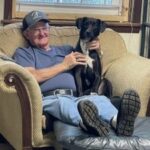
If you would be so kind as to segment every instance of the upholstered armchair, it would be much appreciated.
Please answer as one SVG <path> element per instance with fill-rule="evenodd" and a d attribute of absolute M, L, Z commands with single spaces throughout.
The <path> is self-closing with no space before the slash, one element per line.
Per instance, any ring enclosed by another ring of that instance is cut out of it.
<path fill-rule="evenodd" d="M 56 149 L 60 149 L 58 142 L 63 146 L 63 143 L 59 137 L 60 128 L 58 124 L 55 125 L 59 129 L 55 129 L 56 132 L 52 131 L 46 134 L 43 134 L 42 129 L 42 97 L 39 86 L 37 82 L 31 74 L 22 67 L 16 64 L 11 58 L 17 47 L 27 46 L 27 43 L 23 37 L 21 33 L 21 23 L 17 24 L 12 24 L 4 26 L 0 30 L 0 134 L 17 150 L 28 150 L 38 148 L 55 147 Z M 121 96 L 125 89 L 135 89 L 139 93 L 141 100 L 142 107 L 140 111 L 139 116 L 146 116 L 150 115 L 150 108 L 149 104 L 150 92 L 150 60 L 130 53 L 127 50 L 124 42 L 121 36 L 116 32 L 110 29 L 106 29 L 106 31 L 100 35 L 101 50 L 103 51 L 103 55 L 102 59 L 103 63 L 103 75 L 112 83 L 113 89 L 113 95 Z M 50 43 L 54 45 L 57 44 L 67 44 L 75 46 L 78 39 L 78 31 L 76 27 L 56 27 L 52 26 L 50 30 Z"/>

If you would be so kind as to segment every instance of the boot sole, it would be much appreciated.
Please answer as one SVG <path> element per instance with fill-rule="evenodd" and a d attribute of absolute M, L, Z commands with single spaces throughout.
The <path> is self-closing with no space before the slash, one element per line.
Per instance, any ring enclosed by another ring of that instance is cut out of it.
<path fill-rule="evenodd" d="M 119 112 L 118 115 L 117 131 L 116 131 L 118 135 L 127 136 L 131 136 L 133 134 L 134 128 L 134 123 L 137 116 L 140 110 L 140 106 L 141 107 L 139 95 L 134 91 L 132 90 L 130 90 L 125 92 L 122 98 L 121 106 L 119 107 L 121 107 Z"/>
<path fill-rule="evenodd" d="M 108 135 L 109 131 L 109 125 L 101 119 L 99 115 L 98 116 L 98 111 L 96 106 L 91 102 L 87 100 L 83 101 L 80 101 L 78 105 L 78 109 L 84 125 L 85 125 L 89 133 L 96 134 L 94 135 L 104 136 Z"/>

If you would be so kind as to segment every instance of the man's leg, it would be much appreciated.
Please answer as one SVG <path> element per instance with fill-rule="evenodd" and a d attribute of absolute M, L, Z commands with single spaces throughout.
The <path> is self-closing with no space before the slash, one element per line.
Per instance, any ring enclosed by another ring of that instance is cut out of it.
<path fill-rule="evenodd" d="M 83 100 L 85 101 L 80 101 L 78 104 L 78 108 L 80 115 L 82 119 L 82 122 L 80 122 L 80 127 L 84 130 L 89 132 L 89 133 L 101 136 L 106 136 L 109 132 L 109 124 L 102 120 L 102 119 L 99 115 L 97 107 L 96 108 L 95 104 L 88 100 Z"/>
<path fill-rule="evenodd" d="M 84 99 L 82 98 L 87 99 L 93 103 L 97 107 L 98 111 L 98 115 L 104 120 L 109 123 L 110 123 L 111 119 L 118 114 L 118 111 L 115 106 L 111 103 L 110 99 L 105 96 L 93 95 L 88 95 L 90 96 L 85 96 L 80 98 Z"/>
<path fill-rule="evenodd" d="M 87 131 L 91 133 L 97 135 L 102 136 L 106 136 L 109 132 L 109 124 L 113 116 L 117 115 L 118 111 L 117 110 L 112 104 L 108 98 L 104 96 L 95 95 L 91 95 L 89 96 L 84 96 L 80 98 L 79 99 L 78 108 L 80 115 L 82 119 L 81 127 L 84 129 L 86 128 Z"/>
<path fill-rule="evenodd" d="M 87 98 L 92 101 L 80 101 L 78 105 L 79 111 L 82 118 L 83 122 L 87 129 L 91 131 L 92 132 L 99 134 L 101 136 L 107 135 L 107 132 L 109 132 L 108 127 L 108 126 L 104 120 L 108 122 L 112 125 L 112 120 L 116 119 L 115 120 L 116 127 L 115 125 L 117 135 L 130 136 L 131 136 L 134 130 L 134 123 L 137 116 L 139 112 L 141 104 L 140 103 L 140 99 L 138 94 L 133 90 L 127 90 L 129 91 L 125 91 L 122 97 L 119 109 L 118 115 L 117 116 L 116 110 L 113 105 L 110 104 L 108 98 L 106 102 L 104 97 L 100 97 L 94 96 L 91 98 L 90 96 L 88 97 Z M 98 103 L 97 98 L 99 98 L 99 102 Z M 93 98 L 94 100 L 91 99 Z"/>
<path fill-rule="evenodd" d="M 43 99 L 43 108 L 44 112 L 46 112 L 51 115 L 55 117 L 55 118 L 60 120 L 66 123 L 68 123 L 74 125 L 79 126 L 79 121 L 80 123 L 81 118 L 78 111 L 77 106 L 76 98 L 71 96 L 63 95 L 65 96 L 58 95 L 60 96 L 54 95 L 56 96 L 48 96 L 44 98 Z"/>
<path fill-rule="evenodd" d="M 85 101 L 86 103 L 87 97 L 91 102 L 89 103 L 90 107 L 85 108 L 83 103 L 81 110 L 82 109 L 84 113 L 84 110 L 89 109 L 91 112 L 89 116 L 93 116 L 91 117 L 94 118 L 95 122 L 94 123 L 94 128 L 95 126 L 97 131 L 98 130 L 97 134 L 101 136 L 105 136 L 108 132 L 108 124 L 102 119 L 105 114 L 103 111 L 102 115 L 102 117 L 100 117 L 101 115 L 100 114 L 102 111 L 99 111 L 102 110 L 113 106 L 109 100 L 109 99 L 104 96 L 100 96 L 97 95 L 93 96 L 85 96 L 78 98 L 73 97 L 69 96 L 52 96 L 44 98 L 43 103 L 43 107 L 46 112 L 52 115 L 56 118 L 62 121 L 70 124 L 79 126 L 82 121 L 84 120 L 83 115 L 79 114 L 78 107 L 79 109 L 78 104 L 82 104 L 79 102 Z M 113 114 L 110 108 L 107 114 L 107 120 L 109 120 L 112 118 Z M 114 106 L 115 113 L 116 115 L 117 111 Z M 97 107 L 96 109 L 95 105 L 99 107 Z M 93 121 L 89 119 L 90 122 Z M 98 110 L 97 108 L 101 108 Z M 104 109 L 103 107 L 104 105 Z M 97 124 L 98 122 L 98 126 Z M 102 129 L 102 133 L 101 131 Z M 89 127 L 88 128 L 89 130 Z M 93 101 L 93 103 L 92 102 Z"/>

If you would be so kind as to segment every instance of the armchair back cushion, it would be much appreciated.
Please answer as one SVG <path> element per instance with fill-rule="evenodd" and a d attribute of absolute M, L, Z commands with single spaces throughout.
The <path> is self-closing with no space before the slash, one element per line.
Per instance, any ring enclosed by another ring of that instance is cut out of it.
<path fill-rule="evenodd" d="M 104 53 L 103 58 L 103 62 L 104 70 L 103 69 L 104 73 L 108 67 L 109 67 L 111 63 L 126 53 L 127 53 L 127 50 L 124 42 L 120 35 L 110 29 L 106 29 L 106 31 L 101 34 L 100 37 L 101 49 L 103 52 Z M 1 52 L 11 57 L 14 53 L 15 49 L 18 47 L 24 47 L 28 45 L 27 41 L 26 41 L 22 35 L 21 26 L 20 22 L 15 24 L 11 24 L 3 27 L 0 31 L 0 52 Z M 51 25 L 50 32 L 50 44 L 53 45 L 61 45 L 66 44 L 71 45 L 75 47 L 76 44 L 79 36 L 79 32 L 77 28 L 73 26 L 60 27 L 52 26 Z"/>

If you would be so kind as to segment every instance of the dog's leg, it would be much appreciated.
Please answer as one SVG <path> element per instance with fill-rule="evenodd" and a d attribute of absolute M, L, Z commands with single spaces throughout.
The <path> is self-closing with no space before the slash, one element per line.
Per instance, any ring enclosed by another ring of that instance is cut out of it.
<path fill-rule="evenodd" d="M 94 77 L 95 77 L 91 88 L 91 92 L 95 92 L 98 93 L 98 89 L 101 81 L 102 67 L 101 61 L 98 54 L 96 53 L 94 53 L 90 56 L 93 56 L 91 57 L 95 59 L 95 61 L 93 63 Z"/>
<path fill-rule="evenodd" d="M 95 79 L 92 86 L 91 91 L 91 92 L 98 93 L 98 89 L 101 81 L 101 78 L 99 74 L 95 72 Z"/>
<path fill-rule="evenodd" d="M 75 72 L 75 80 L 76 84 L 77 96 L 83 96 L 83 88 L 81 75 L 82 68 L 81 70 L 82 66 L 81 68 L 77 68 Z"/>

